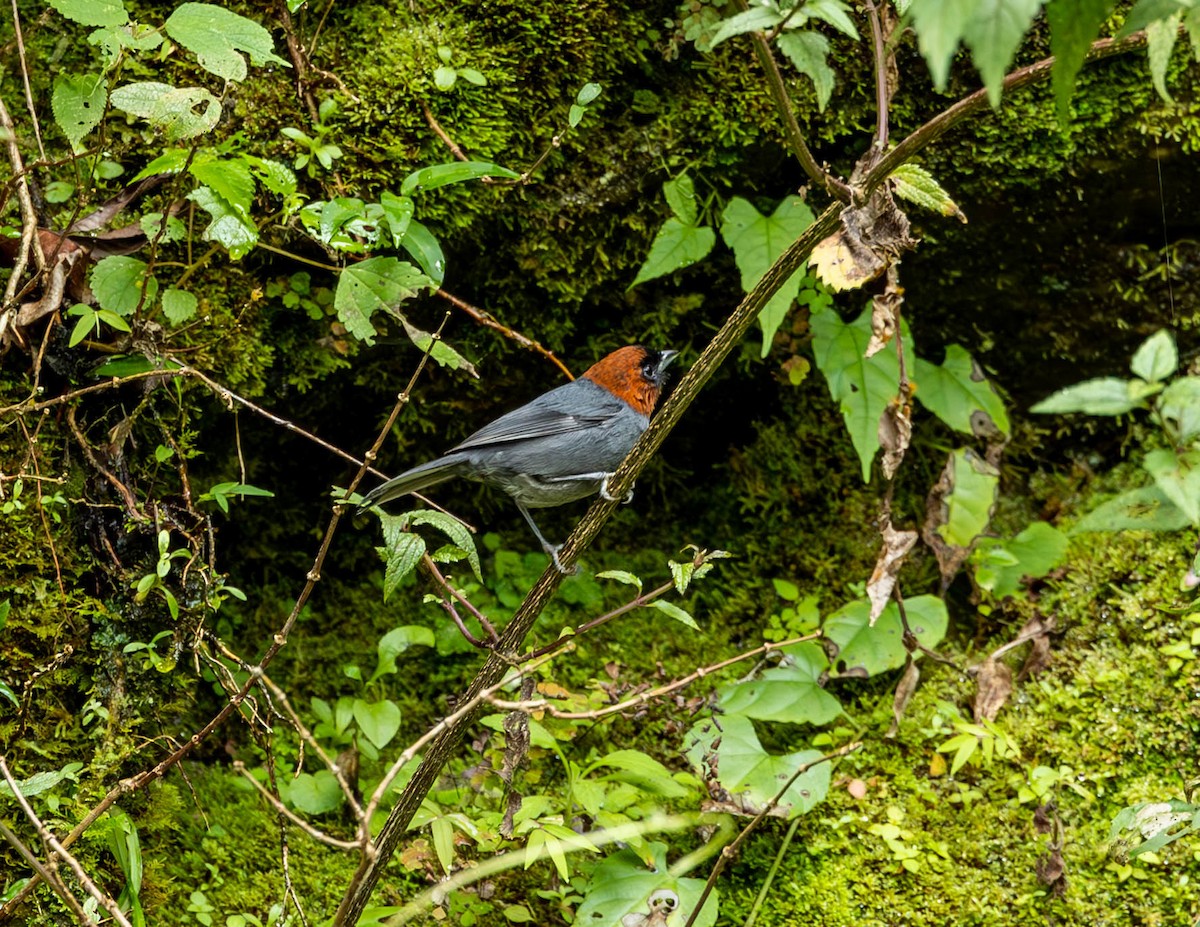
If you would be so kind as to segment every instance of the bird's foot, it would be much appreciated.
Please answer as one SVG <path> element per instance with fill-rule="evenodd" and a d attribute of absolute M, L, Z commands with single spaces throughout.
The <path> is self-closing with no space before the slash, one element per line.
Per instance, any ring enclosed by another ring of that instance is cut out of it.
<path fill-rule="evenodd" d="M 568 569 L 561 561 L 559 557 L 559 553 L 561 546 L 548 545 L 544 550 L 551 558 L 558 572 L 565 576 L 572 576 L 577 575 L 582 572 L 582 568 L 578 564 Z"/>
<path fill-rule="evenodd" d="M 634 496 L 634 492 L 632 487 L 628 490 L 623 499 L 619 500 L 608 492 L 608 481 L 612 474 L 608 474 L 602 479 L 599 491 L 599 495 L 606 501 L 615 502 L 619 501 L 623 504 L 627 505 L 631 502 Z"/>

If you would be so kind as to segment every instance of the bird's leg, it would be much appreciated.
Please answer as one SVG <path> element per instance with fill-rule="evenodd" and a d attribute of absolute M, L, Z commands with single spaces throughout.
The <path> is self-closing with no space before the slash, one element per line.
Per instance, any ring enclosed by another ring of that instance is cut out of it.
<path fill-rule="evenodd" d="M 614 502 L 619 501 L 608 492 L 608 480 L 613 474 L 607 473 L 602 477 L 599 493 L 602 498 L 607 501 Z M 632 501 L 634 494 L 632 485 L 628 491 L 620 502 L 627 505 Z"/>
<path fill-rule="evenodd" d="M 517 507 L 531 528 L 544 550 L 551 558 L 557 570 L 564 575 L 574 575 L 580 572 L 581 568 L 577 566 L 573 569 L 566 568 L 559 559 L 558 555 L 561 545 L 552 545 L 545 539 L 528 510 L 522 503 L 517 502 Z"/>

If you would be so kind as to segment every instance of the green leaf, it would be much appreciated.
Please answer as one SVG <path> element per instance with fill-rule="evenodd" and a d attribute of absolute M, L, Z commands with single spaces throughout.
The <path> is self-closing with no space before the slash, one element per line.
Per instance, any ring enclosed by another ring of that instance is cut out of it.
<path fill-rule="evenodd" d="M 1120 40 L 1137 31 L 1146 28 L 1152 23 L 1161 21 L 1173 16 L 1185 8 L 1194 7 L 1194 0 L 1138 0 L 1130 11 L 1121 28 L 1116 34 L 1115 39 Z"/>
<path fill-rule="evenodd" d="M 69 140 L 73 150 L 80 151 L 80 141 L 100 124 L 104 113 L 107 91 L 104 76 L 97 74 L 81 75 L 62 75 L 55 78 L 52 96 L 52 108 L 55 120 Z"/>
<path fill-rule="evenodd" d="M 76 186 L 71 183 L 63 181 L 52 181 L 44 188 L 44 195 L 47 202 L 58 204 L 68 201 L 74 194 L 76 190 Z"/>
<path fill-rule="evenodd" d="M 735 36 L 751 32 L 769 30 L 781 22 L 786 15 L 774 4 L 756 6 L 723 20 L 708 41 L 708 50 Z"/>
<path fill-rule="evenodd" d="M 610 767 L 618 771 L 599 777 L 603 782 L 625 782 L 633 785 L 642 791 L 665 798 L 683 798 L 689 794 L 689 789 L 672 778 L 671 771 L 656 759 L 638 750 L 626 749 L 609 752 L 588 766 L 589 773 L 601 768 Z"/>
<path fill-rule="evenodd" d="M 1091 44 L 1099 35 L 1101 27 L 1112 7 L 1112 0 L 1050 0 L 1045 12 L 1051 30 L 1050 41 L 1051 52 L 1055 58 L 1051 78 L 1060 124 L 1065 125 L 1069 114 L 1069 102 L 1072 95 L 1077 75 L 1084 62 Z"/>
<path fill-rule="evenodd" d="M 442 91 L 447 91 L 452 89 L 457 80 L 458 74 L 454 68 L 442 65 L 436 68 L 434 72 L 434 83 L 436 88 Z"/>
<path fill-rule="evenodd" d="M 163 129 L 169 142 L 192 138 L 210 132 L 217 124 L 222 113 L 221 105 L 215 96 L 206 89 L 197 87 L 177 88 L 160 82 L 147 81 L 128 84 L 113 90 L 110 96 L 110 103 L 115 108 L 145 119 L 158 129 Z"/>
<path fill-rule="evenodd" d="M 329 770 L 322 769 L 313 774 L 301 773 L 289 782 L 286 789 L 286 798 L 295 809 L 309 815 L 319 815 L 338 809 L 344 801 L 344 795 L 334 776 Z"/>
<path fill-rule="evenodd" d="M 998 494 L 999 472 L 971 449 L 961 448 L 951 454 L 952 472 L 951 491 L 945 496 L 948 512 L 946 522 L 938 527 L 938 534 L 949 544 L 960 547 L 967 547 L 986 530 Z"/>
<path fill-rule="evenodd" d="M 171 359 L 162 357 L 152 358 L 141 355 L 117 356 L 106 361 L 94 370 L 93 375 L 98 378 L 117 377 L 124 377 L 161 369 L 179 369 L 182 365 Z"/>
<path fill-rule="evenodd" d="M 69 310 L 67 314 L 80 316 L 72 330 L 69 340 L 69 347 L 74 347 L 84 340 L 96 326 L 98 314 L 89 307 L 78 303 Z"/>
<path fill-rule="evenodd" d="M 1165 329 L 1157 332 L 1145 341 L 1137 350 L 1131 361 L 1131 371 L 1137 376 L 1152 383 L 1164 380 L 1176 371 L 1179 359 L 1174 337 Z"/>
<path fill-rule="evenodd" d="M 472 84 L 479 87 L 487 86 L 487 79 L 481 72 L 473 68 L 468 67 L 458 68 L 458 76 Z"/>
<path fill-rule="evenodd" d="M 1200 377 L 1186 376 L 1176 379 L 1165 388 L 1157 402 L 1157 412 L 1172 430 L 1175 442 L 1181 445 L 1190 444 L 1200 433 Z"/>
<path fill-rule="evenodd" d="M 679 221 L 685 225 L 693 226 L 697 223 L 698 213 L 693 180 L 685 173 L 663 183 L 662 187 L 664 195 L 669 207 Z"/>
<path fill-rule="evenodd" d="M 991 105 L 995 108 L 999 106 L 1003 79 L 1015 57 L 1018 47 L 1042 7 L 1042 0 L 977 0 L 971 15 L 963 26 L 963 39 L 972 52 L 972 59 L 984 82 Z"/>
<path fill-rule="evenodd" d="M 864 675 L 871 676 L 902 667 L 908 658 L 903 643 L 903 624 L 895 601 L 889 602 L 873 627 L 870 623 L 871 603 L 865 599 L 851 602 L 826 618 L 823 627 L 824 636 L 838 646 L 838 652 L 833 664 L 839 675 Z M 948 624 L 948 615 L 944 601 L 935 596 L 925 595 L 905 599 L 905 612 L 910 628 L 923 646 L 933 648 L 944 638 Z"/>
<path fill-rule="evenodd" d="M 198 307 L 198 301 L 195 295 L 187 291 L 175 288 L 167 288 L 162 295 L 162 305 L 165 316 L 172 325 L 177 325 L 181 324 L 194 316 Z"/>
<path fill-rule="evenodd" d="M 401 626 L 390 631 L 381 638 L 377 646 L 378 659 L 377 666 L 367 683 L 368 686 L 384 675 L 397 673 L 397 657 L 412 647 L 417 646 L 433 647 L 435 643 L 435 637 L 430 629 L 420 626 Z M 410 534 L 404 537 L 414 537 Z"/>
<path fill-rule="evenodd" d="M 987 589 L 999 600 L 1017 592 L 1022 577 L 1041 578 L 1065 559 L 1068 543 L 1067 535 L 1045 522 L 1037 521 L 1028 526 L 1014 538 L 1006 541 L 995 541 L 981 546 L 972 557 L 976 562 L 987 564 L 991 578 L 986 585 L 981 581 L 980 585 Z M 1006 555 L 1003 562 L 994 555 L 997 550 Z"/>
<path fill-rule="evenodd" d="M 19 707 L 19 700 L 11 687 L 2 681 L 0 681 L 0 695 L 10 701 L 14 707 Z"/>
<path fill-rule="evenodd" d="M 630 288 L 648 280 L 656 278 L 691 265 L 704 258 L 711 251 L 716 239 L 715 232 L 710 228 L 684 224 L 678 218 L 668 218 L 656 235 L 647 258 L 639 270 Z"/>
<path fill-rule="evenodd" d="M 341 271 L 334 299 L 334 307 L 342 323 L 352 335 L 372 345 L 376 330 L 369 320 L 373 313 L 380 308 L 391 312 L 400 302 L 416 297 L 422 287 L 431 285 L 429 279 L 410 264 L 393 257 L 376 257 L 349 265 Z"/>
<path fill-rule="evenodd" d="M 913 374 L 918 385 L 917 397 L 927 409 L 952 428 L 964 434 L 986 436 L 998 433 L 1006 435 L 1010 434 L 1010 425 L 1004 404 L 970 354 L 959 345 L 948 345 L 943 363 L 939 366 L 917 357 Z"/>
<path fill-rule="evenodd" d="M 809 18 L 822 20 L 831 25 L 852 39 L 858 39 L 858 32 L 849 14 L 849 7 L 840 0 L 806 0 L 801 11 Z"/>
<path fill-rule="evenodd" d="M 573 923 L 582 927 L 619 927 L 634 923 L 642 924 L 650 913 L 648 903 L 652 894 L 657 891 L 672 891 L 679 897 L 680 907 L 673 914 L 669 923 L 682 925 L 697 905 L 705 885 L 704 880 L 674 876 L 666 858 L 667 845 L 651 841 L 643 849 L 651 858 L 645 860 L 634 849 L 626 848 L 606 858 L 593 871 L 586 896 L 575 915 Z M 694 922 L 694 927 L 714 927 L 719 906 L 719 893 L 714 889 Z"/>
<path fill-rule="evenodd" d="M 371 704 L 361 699 L 355 699 L 353 706 L 353 714 L 360 730 L 372 744 L 381 749 L 391 741 L 399 730 L 401 719 L 400 709 L 393 701 L 385 699 Z"/>
<path fill-rule="evenodd" d="M 864 354 L 871 337 L 871 310 L 869 306 L 854 322 L 845 324 L 834 310 L 825 310 L 812 316 L 810 324 L 814 336 L 813 347 L 816 364 L 826 378 L 832 398 L 838 403 L 853 444 L 860 460 L 863 480 L 869 483 L 872 463 L 879 446 L 878 433 L 880 419 L 886 407 L 899 393 L 899 366 L 895 350 L 880 351 L 867 359 Z M 907 352 L 911 352 L 911 338 L 902 339 Z M 914 361 L 909 353 L 905 361 L 911 371 Z"/>
<path fill-rule="evenodd" d="M 602 87 L 599 83 L 591 82 L 587 82 L 580 90 L 577 95 L 575 102 L 581 106 L 586 106 L 593 102 L 602 93 Z"/>
<path fill-rule="evenodd" d="M 187 197 L 211 215 L 212 220 L 202 234 L 204 240 L 216 242 L 226 248 L 231 259 L 237 260 L 251 251 L 258 241 L 258 231 L 253 222 L 243 216 L 222 197 L 207 187 L 200 187 L 190 193 Z"/>
<path fill-rule="evenodd" d="M 408 196 L 419 192 L 483 177 L 499 177 L 519 180 L 520 174 L 491 162 L 469 161 L 454 161 L 425 167 L 408 175 L 402 183 L 400 191 L 401 195 Z"/>
<path fill-rule="evenodd" d="M 200 183 L 208 187 L 221 197 L 243 217 L 248 219 L 252 204 L 254 189 L 254 182 L 247 162 L 238 158 L 219 159 L 214 157 L 196 156 L 188 170 Z"/>
<path fill-rule="evenodd" d="M 1177 14 L 1166 19 L 1150 23 L 1146 26 L 1148 59 L 1153 85 L 1161 97 L 1168 103 L 1174 102 L 1166 86 L 1166 76 L 1172 53 L 1175 46 L 1182 17 Z"/>
<path fill-rule="evenodd" d="M 889 177 L 896 195 L 920 206 L 942 215 L 958 217 L 962 222 L 966 222 L 966 218 L 954 201 L 929 172 L 915 164 L 910 163 L 899 166 Z"/>
<path fill-rule="evenodd" d="M 77 774 L 82 767 L 82 763 L 70 763 L 56 771 L 48 771 L 37 773 L 23 780 L 16 780 L 17 788 L 24 797 L 32 797 L 52 789 L 60 783 L 66 780 L 74 780 L 78 778 Z M 10 797 L 14 795 L 13 790 L 6 780 L 0 780 L 0 796 Z"/>
<path fill-rule="evenodd" d="M 452 543 L 467 554 L 468 562 L 476 579 L 482 582 L 480 559 L 471 533 L 467 526 L 449 514 L 435 510 L 426 509 L 413 511 L 404 516 L 412 525 L 429 525 L 446 534 Z"/>
<path fill-rule="evenodd" d="M 619 582 L 636 587 L 639 593 L 642 591 L 643 584 L 640 578 L 629 572 L 620 570 L 608 570 L 596 574 L 596 578 L 601 579 L 612 579 Z"/>
<path fill-rule="evenodd" d="M 1031 407 L 1030 412 L 1042 414 L 1057 414 L 1077 412 L 1094 415 L 1120 415 L 1146 406 L 1144 399 L 1137 397 L 1132 390 L 1133 384 L 1129 381 L 1113 377 L 1104 377 L 1086 381 L 1064 388 Z"/>
<path fill-rule="evenodd" d="M 806 750 L 784 755 L 768 754 L 760 743 L 750 719 L 738 714 L 722 716 L 719 730 L 709 722 L 703 722 L 693 729 L 691 736 L 697 739 L 688 752 L 688 758 L 699 771 L 705 768 L 704 757 L 716 753 L 717 761 L 710 766 L 718 770 L 718 779 L 722 787 L 735 795 L 744 797 L 753 808 L 762 808 L 775 796 L 800 766 L 820 760 L 823 755 L 818 750 Z M 795 780 L 782 797 L 778 806 L 792 818 L 807 812 L 824 799 L 829 789 L 831 770 L 829 762 L 819 762 Z"/>
<path fill-rule="evenodd" d="M 698 631 L 700 630 L 699 626 L 688 612 L 672 603 L 659 599 L 649 603 L 647 607 L 656 609 L 662 612 L 672 619 Z"/>
<path fill-rule="evenodd" d="M 49 5 L 66 18 L 85 26 L 102 27 L 114 27 L 121 26 L 128 22 L 128 16 L 121 0 L 50 0 Z"/>
<path fill-rule="evenodd" d="M 287 66 L 287 62 L 275 55 L 270 33 L 257 23 L 222 7 L 210 4 L 188 2 L 178 6 L 164 24 L 164 28 L 171 39 L 195 54 L 201 66 L 224 80 L 241 81 L 247 77 L 246 59 L 238 52 L 246 52 L 254 64 L 263 65 L 270 62 Z"/>
<path fill-rule="evenodd" d="M 464 370 L 472 376 L 478 378 L 478 372 L 473 364 L 448 344 L 439 338 L 435 339 L 433 335 L 410 324 L 404 316 L 397 313 L 404 329 L 411 342 L 422 352 L 428 352 L 433 360 L 440 365 L 451 369 Z"/>
<path fill-rule="evenodd" d="M 969 23 L 977 11 L 977 0 L 912 0 L 909 11 L 913 27 L 917 35 L 920 52 L 925 59 L 937 90 L 945 91 L 951 62 Z"/>
<path fill-rule="evenodd" d="M 437 239 L 425 225 L 414 219 L 409 222 L 401 243 L 405 250 L 420 266 L 435 287 L 440 287 L 444 279 L 446 266 L 444 254 Z"/>
<path fill-rule="evenodd" d="M 720 691 L 720 704 L 722 711 L 759 720 L 785 723 L 822 725 L 833 721 L 843 713 L 842 704 L 820 684 L 821 677 L 830 664 L 819 644 L 807 642 L 786 648 L 787 662 L 783 665 L 763 671 L 756 678 L 723 687 Z"/>
<path fill-rule="evenodd" d="M 1156 485 L 1169 500 L 1186 516 L 1193 526 L 1200 525 L 1200 468 L 1195 466 L 1194 455 L 1178 455 L 1170 450 L 1159 448 L 1146 453 L 1143 465 L 1153 478 Z"/>
<path fill-rule="evenodd" d="M 743 288 L 747 293 L 757 284 L 765 272 L 783 252 L 814 220 L 813 213 L 799 197 L 789 196 L 782 201 L 770 217 L 761 215 L 745 198 L 733 197 L 722 214 L 721 236 L 734 252 Z M 805 272 L 798 270 L 784 284 L 759 313 L 759 321 L 763 331 L 762 357 L 766 357 L 775 333 L 797 295 Z"/>
<path fill-rule="evenodd" d="M 157 291 L 157 281 L 152 275 L 147 276 L 148 266 L 145 262 L 129 256 L 109 256 L 97 263 L 92 271 L 90 279 L 91 287 L 98 303 L 102 308 L 122 316 L 132 315 L 141 301 L 144 289 L 147 303 L 153 299 Z"/>
<path fill-rule="evenodd" d="M 409 196 L 400 196 L 384 191 L 380 197 L 380 204 L 383 210 L 395 247 L 400 247 L 409 225 L 413 217 L 415 206 L 414 202 Z"/>
<path fill-rule="evenodd" d="M 0 631 L 3 631 L 7 624 L 9 615 L 11 611 L 11 599 L 6 599 L 0 602 Z"/>
<path fill-rule="evenodd" d="M 384 550 L 386 563 L 383 590 L 383 598 L 385 603 L 404 578 L 414 570 L 426 552 L 426 544 L 423 538 L 413 533 L 399 533 L 393 538 L 389 538 Z"/>
<path fill-rule="evenodd" d="M 826 61 L 829 50 L 829 43 L 825 36 L 815 31 L 792 31 L 781 34 L 776 41 L 779 49 L 797 70 L 810 79 L 814 87 L 819 111 L 823 113 L 831 97 L 834 85 L 835 74 Z"/>

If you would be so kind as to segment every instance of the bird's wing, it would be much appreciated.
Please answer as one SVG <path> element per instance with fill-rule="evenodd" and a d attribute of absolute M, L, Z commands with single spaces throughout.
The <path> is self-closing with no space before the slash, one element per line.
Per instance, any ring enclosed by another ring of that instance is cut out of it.
<path fill-rule="evenodd" d="M 454 452 L 515 441 L 561 435 L 605 424 L 621 413 L 627 407 L 608 392 L 586 381 L 574 381 L 502 416 L 479 430 L 450 450 Z"/>

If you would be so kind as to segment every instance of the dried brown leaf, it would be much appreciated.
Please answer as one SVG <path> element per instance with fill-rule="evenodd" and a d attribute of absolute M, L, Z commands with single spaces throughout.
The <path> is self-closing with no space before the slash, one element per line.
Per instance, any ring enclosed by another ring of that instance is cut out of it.
<path fill-rule="evenodd" d="M 973 706 L 973 712 L 976 723 L 984 721 L 994 721 L 1000 710 L 1007 701 L 1012 691 L 1012 671 L 1007 665 L 989 656 L 978 668 L 976 697 Z"/>
<path fill-rule="evenodd" d="M 882 468 L 885 478 L 891 480 L 897 471 L 911 442 L 912 430 L 911 416 L 912 412 L 912 404 L 897 397 L 885 407 L 880 419 L 877 435 L 880 445 L 883 449 Z"/>
<path fill-rule="evenodd" d="M 904 671 L 895 691 L 893 703 L 893 720 L 884 737 L 890 738 L 895 737 L 907 706 L 919 683 L 920 677 L 919 666 L 910 656 Z"/>
<path fill-rule="evenodd" d="M 901 566 L 918 539 L 917 531 L 897 531 L 888 519 L 881 532 L 883 544 L 874 569 L 867 585 L 867 593 L 871 603 L 870 624 L 873 626 L 891 598 Z"/>
<path fill-rule="evenodd" d="M 934 553 L 939 565 L 942 592 L 946 590 L 970 554 L 970 549 L 948 543 L 941 535 L 938 528 L 947 522 L 949 509 L 946 499 L 954 490 L 954 460 L 951 452 L 938 482 L 931 489 L 926 501 L 926 520 L 922 527 L 921 536 Z"/>

